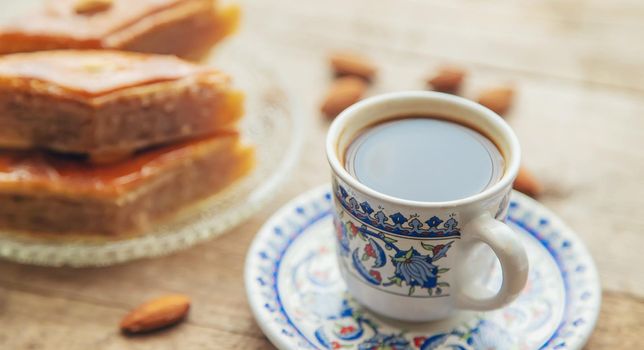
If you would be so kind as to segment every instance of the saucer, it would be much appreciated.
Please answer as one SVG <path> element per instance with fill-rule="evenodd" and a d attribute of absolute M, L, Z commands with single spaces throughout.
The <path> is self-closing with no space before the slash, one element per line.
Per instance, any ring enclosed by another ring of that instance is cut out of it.
<path fill-rule="evenodd" d="M 411 350 L 448 349 L 453 350 L 476 349 L 581 349 L 594 327 L 600 309 L 601 291 L 595 265 L 583 243 L 561 220 L 537 202 L 517 192 L 513 192 L 506 222 L 520 235 L 529 256 L 530 268 L 528 283 L 519 298 L 504 308 L 489 312 L 458 312 L 448 319 L 430 323 L 407 323 L 390 319 L 374 314 L 357 303 L 347 293 L 336 262 L 331 195 L 328 184 L 305 193 L 284 206 L 261 228 L 248 253 L 245 269 L 245 283 L 249 301 L 257 322 L 272 343 L 281 349 L 382 349 Z M 491 266 L 482 287 L 492 290 L 500 285 L 500 266 Z"/>

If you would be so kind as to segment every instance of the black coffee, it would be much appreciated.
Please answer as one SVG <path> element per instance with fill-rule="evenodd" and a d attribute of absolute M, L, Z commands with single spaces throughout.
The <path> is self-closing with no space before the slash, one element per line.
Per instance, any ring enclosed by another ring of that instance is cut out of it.
<path fill-rule="evenodd" d="M 481 192 L 500 180 L 504 170 L 504 159 L 494 143 L 477 131 L 457 123 L 430 117 L 404 117 L 386 121 L 367 128 L 359 134 L 346 150 L 344 164 L 349 173 L 363 184 L 381 193 L 403 199 L 430 202 L 438 202 L 462 199 Z"/>

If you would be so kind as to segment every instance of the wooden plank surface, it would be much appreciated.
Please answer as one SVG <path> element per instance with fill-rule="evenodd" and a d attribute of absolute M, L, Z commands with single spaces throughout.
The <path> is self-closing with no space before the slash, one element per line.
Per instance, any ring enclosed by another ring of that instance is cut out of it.
<path fill-rule="evenodd" d="M 99 269 L 51 269 L 0 262 L 0 349 L 272 349 L 252 318 L 246 302 L 242 276 L 245 253 L 256 231 L 274 210 L 294 196 L 329 179 L 323 145 L 328 122 L 321 118 L 316 109 L 331 79 L 324 58 L 332 49 L 349 48 L 369 55 L 381 66 L 381 74 L 369 93 L 422 88 L 424 76 L 443 61 L 466 66 L 471 73 L 463 94 L 472 98 L 484 87 L 511 81 L 519 91 L 517 103 L 507 118 L 522 141 L 525 162 L 549 188 L 540 200 L 558 214 L 584 239 L 597 263 L 605 293 L 599 324 L 586 349 L 644 348 L 641 336 L 644 332 L 644 206 L 644 20 L 644 2 L 633 0 L 551 0 L 535 2 L 495 0 L 482 2 L 471 0 L 337 0 L 319 1 L 306 0 L 242 1 L 245 10 L 244 29 L 230 44 L 251 47 L 282 72 L 304 109 L 300 117 L 308 120 L 306 146 L 293 177 L 265 209 L 224 236 L 171 256 Z M 125 338 L 117 332 L 118 321 L 126 311 L 143 300 L 167 292 L 185 292 L 195 300 L 188 322 L 174 329 L 145 337 Z M 29 6 L 28 1 L 11 4 L 3 2 L 0 9 Z M 11 11 L 0 11 L 0 19 L 9 17 Z"/>

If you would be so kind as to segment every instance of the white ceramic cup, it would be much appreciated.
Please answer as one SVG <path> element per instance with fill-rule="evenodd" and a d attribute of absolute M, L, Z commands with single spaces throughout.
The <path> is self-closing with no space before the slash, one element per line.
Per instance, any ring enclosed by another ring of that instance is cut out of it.
<path fill-rule="evenodd" d="M 379 314 L 406 321 L 425 321 L 445 318 L 457 309 L 476 310 L 489 310 L 499 308 L 513 301 L 525 286 L 528 273 L 528 263 L 525 251 L 515 232 L 504 223 L 513 182 L 519 169 L 520 149 L 517 137 L 503 119 L 490 110 L 476 103 L 453 95 L 421 91 L 410 91 L 386 94 L 366 99 L 350 107 L 340 114 L 331 125 L 326 142 L 326 151 L 332 174 L 339 265 L 350 294 L 360 303 Z M 344 152 L 358 133 L 365 128 L 385 119 L 406 115 L 422 115 L 435 116 L 473 127 L 495 143 L 504 157 L 505 167 L 500 181 L 481 192 L 463 199 L 444 202 L 423 202 L 400 199 L 378 192 L 359 182 L 349 174 L 343 165 Z M 502 283 L 498 292 L 481 296 L 481 275 L 489 273 L 492 254 L 482 253 L 481 243 L 489 246 L 500 262 L 502 273 Z"/>

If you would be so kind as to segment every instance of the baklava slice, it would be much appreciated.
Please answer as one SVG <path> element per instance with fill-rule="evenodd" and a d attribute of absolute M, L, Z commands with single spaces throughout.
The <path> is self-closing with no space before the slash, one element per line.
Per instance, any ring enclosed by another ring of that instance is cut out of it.
<path fill-rule="evenodd" d="M 0 227 L 3 229 L 34 234 L 74 237 L 79 236 L 104 236 L 111 237 L 135 234 L 168 217 L 180 209 L 220 191 L 250 171 L 254 161 L 253 149 L 241 143 L 239 133 L 232 131 L 222 132 L 207 137 L 143 151 L 126 160 L 108 165 L 95 165 L 65 156 L 32 151 L 0 151 Z"/>
<path fill-rule="evenodd" d="M 0 53 L 10 53 L 62 49 L 115 49 L 150 53 L 171 54 L 187 57 L 197 58 L 206 52 L 215 43 L 234 31 L 239 19 L 239 8 L 234 5 L 226 7 L 218 6 L 215 0 L 46 0 L 43 6 L 33 12 L 0 27 Z"/>
<path fill-rule="evenodd" d="M 197 65 L 172 56 L 113 51 L 85 51 L 66 50 L 6 55 L 0 58 L 0 147 L 24 149 L 39 148 L 58 152 L 85 155 L 97 162 L 106 162 L 123 158 L 140 149 L 205 135 L 234 126 L 243 113 L 243 94 L 232 87 L 230 76 L 213 68 Z"/>

